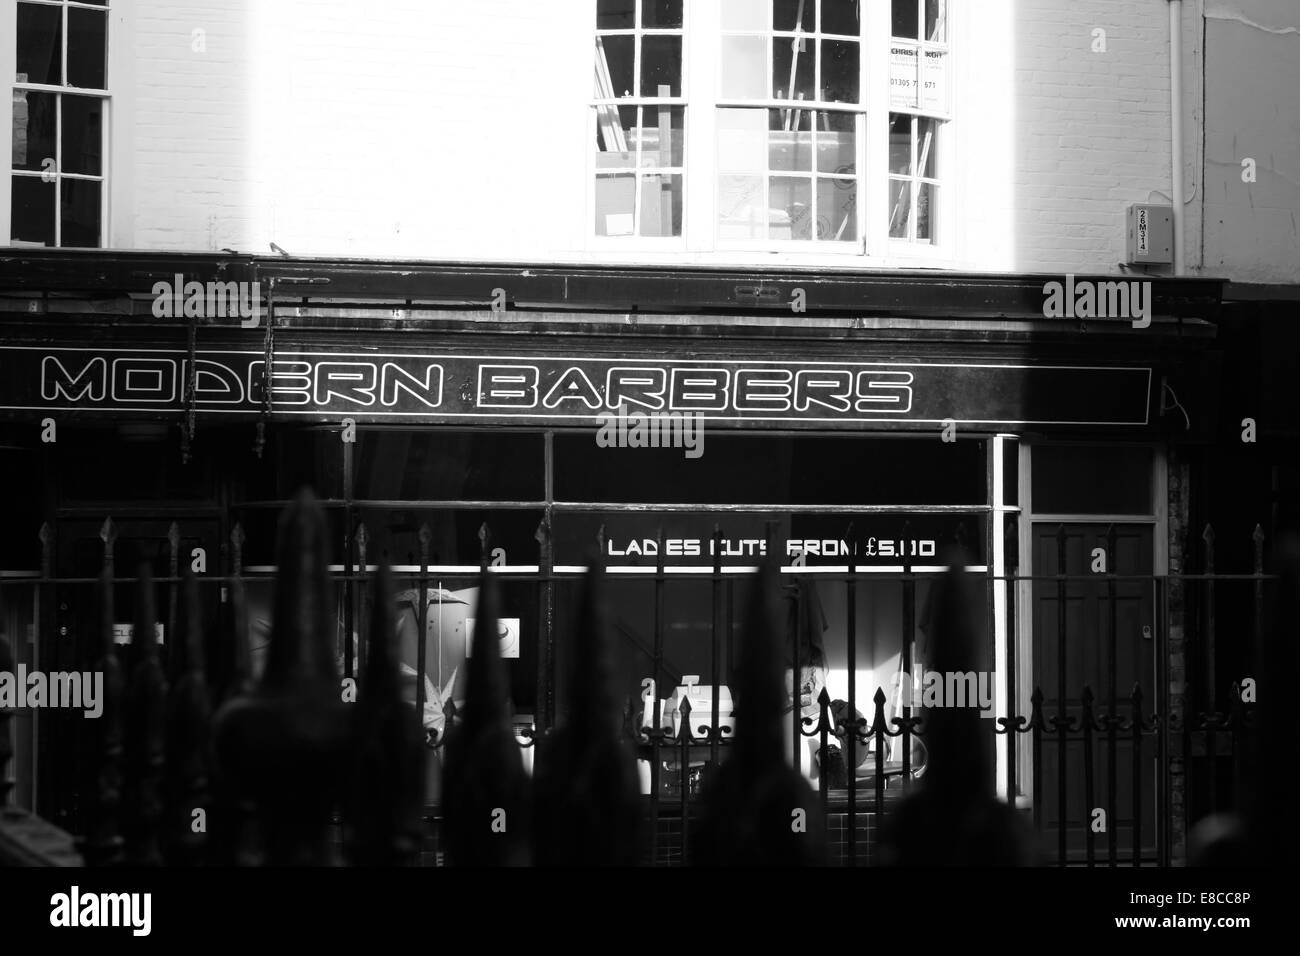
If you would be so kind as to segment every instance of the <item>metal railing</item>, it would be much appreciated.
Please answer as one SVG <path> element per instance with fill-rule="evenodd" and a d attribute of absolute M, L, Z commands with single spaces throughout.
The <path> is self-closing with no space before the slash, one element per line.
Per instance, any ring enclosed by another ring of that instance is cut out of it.
<path fill-rule="evenodd" d="M 40 818 L 9 808 L 0 827 L 0 853 L 67 863 L 67 841 L 51 823 L 75 834 L 85 863 L 443 862 L 447 801 L 455 802 L 454 720 L 449 734 L 421 735 L 416 714 L 424 714 L 428 602 L 419 600 L 415 702 L 400 696 L 390 596 L 398 583 L 429 593 L 428 530 L 421 530 L 421 563 L 415 573 L 395 574 L 368 562 L 369 532 L 357 526 L 343 571 L 330 569 L 322 520 L 314 503 L 298 501 L 281 535 L 276 605 L 298 608 L 310 621 L 277 617 L 266 672 L 256 675 L 249 646 L 241 528 L 232 534 L 227 575 L 179 574 L 181 530 L 173 525 L 167 576 L 119 577 L 114 564 L 115 522 L 102 525 L 103 567 L 98 578 L 54 575 L 54 531 L 43 526 L 40 574 L 0 581 L 0 601 L 30 607 L 33 670 L 91 666 L 105 675 L 104 714 L 92 723 L 55 712 L 36 713 L 35 749 Z M 1172 575 L 981 575 L 991 608 L 994 589 L 1005 589 L 1013 636 L 1017 588 L 1040 583 L 1058 588 L 1058 642 L 1067 646 L 1066 590 L 1075 579 L 1105 586 L 1110 670 L 1104 707 L 1086 684 L 1071 705 L 1061 667 L 1054 713 L 1038 686 L 1031 689 L 1028 715 L 1014 713 L 1026 690 L 1017 679 L 1015 640 L 1008 640 L 1002 716 L 978 724 L 986 743 L 1002 737 L 1003 795 L 1040 837 L 1033 858 L 1062 865 L 1167 864 L 1181 856 L 1188 826 L 1199 814 L 1239 806 L 1253 772 L 1254 702 L 1235 678 L 1225 710 L 1198 691 L 1215 689 L 1216 594 L 1232 581 L 1249 584 L 1250 629 L 1258 652 L 1266 622 L 1262 535 L 1256 530 L 1252 574 L 1218 574 L 1209 533 L 1204 573 Z M 905 704 L 892 716 L 884 687 L 875 688 L 870 719 L 858 716 L 857 680 L 851 679 L 841 708 L 823 687 L 813 714 L 789 702 L 790 765 L 800 766 L 802 741 L 815 741 L 818 860 L 846 865 L 878 862 L 882 834 L 902 800 L 927 788 L 931 766 L 917 764 L 937 713 Z M 678 707 L 676 730 L 656 692 L 648 721 L 624 728 L 619 753 L 642 752 L 649 765 L 649 793 L 618 792 L 611 800 L 634 803 L 638 820 L 637 857 L 650 865 L 689 861 L 712 781 L 747 731 L 727 725 L 716 690 L 707 717 L 692 721 L 689 697 Z M 1149 585 L 1156 613 L 1155 687 L 1136 685 L 1121 699 L 1115 688 L 1117 586 L 1125 580 Z M 671 574 L 711 583 L 710 678 L 715 689 L 739 675 L 724 665 L 723 643 L 735 637 L 733 575 L 715 558 L 712 573 Z M 787 581 L 843 584 L 846 672 L 857 675 L 857 597 L 862 578 L 850 557 L 847 574 L 782 574 Z M 565 725 L 549 726 L 554 679 L 542 663 L 534 727 L 503 730 L 521 748 L 538 748 L 536 777 L 545 769 L 547 745 Z M 99 631 L 78 656 L 61 647 L 57 609 L 85 602 L 94 588 Z M 542 643 L 555 643 L 556 586 L 579 577 L 542 565 L 536 573 L 508 575 L 534 585 Z M 670 583 L 661 548 L 655 574 L 636 576 L 654 594 L 652 666 L 656 688 L 665 672 L 666 596 Z M 904 660 L 910 668 L 919 573 L 906 564 L 902 575 L 871 575 L 900 585 Z M 114 590 L 121 585 L 136 588 L 136 637 L 125 647 L 114 642 Z M 448 765 L 442 800 L 427 803 L 425 762 Z M 153 636 L 155 589 L 166 594 L 167 661 Z M 215 622 L 203 619 L 201 587 L 222 589 Z M 0 711 L 0 766 L 8 761 L 13 712 Z M 796 638 L 783 662 L 796 686 L 804 652 Z M 505 576 L 487 568 L 491 538 L 484 527 L 482 588 Z M 501 771 L 462 753 L 459 762 L 494 780 Z M 340 681 L 360 681 L 354 710 L 340 698 Z M 343 588 L 345 613 L 330 612 L 327 592 Z M 742 631 L 749 640 L 764 613 L 750 609 Z M 834 747 L 843 758 L 843 780 L 831 778 Z M 527 828 L 523 829 L 517 860 L 529 859 Z M 956 612 L 974 620 L 981 610 L 969 602 Z M 702 763 L 700 793 L 693 784 L 692 763 Z M 1186 665 L 1196 680 L 1170 677 Z M 1049 754 L 1057 774 L 1044 778 Z M 676 763 L 676 787 L 664 779 Z"/>

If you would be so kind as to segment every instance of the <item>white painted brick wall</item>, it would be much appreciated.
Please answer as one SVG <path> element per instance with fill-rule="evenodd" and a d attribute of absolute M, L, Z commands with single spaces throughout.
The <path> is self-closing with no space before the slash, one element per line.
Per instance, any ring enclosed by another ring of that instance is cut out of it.
<path fill-rule="evenodd" d="M 586 253 L 587 102 L 590 95 L 590 3 L 573 0 L 275 0 L 134 0 L 134 84 L 119 99 L 134 136 L 130 244 L 139 248 L 267 250 L 272 240 L 296 255 L 582 260 Z M 952 182 L 961 218 L 953 258 L 938 265 L 991 270 L 1113 272 L 1123 257 L 1125 205 L 1163 198 L 1170 191 L 1167 4 L 1110 0 L 983 0 L 965 15 Z M 1092 29 L 1106 29 L 1107 53 L 1092 53 Z M 206 53 L 191 51 L 192 30 L 206 30 Z M 684 252 L 676 261 L 718 259 Z M 837 264 L 879 265 L 849 256 Z"/>
<path fill-rule="evenodd" d="M 1015 148 L 1014 207 L 1015 267 L 1024 270 L 1116 272 L 1125 252 L 1124 210 L 1130 202 L 1167 201 L 1170 189 L 1168 12 L 1166 4 L 1104 0 L 1018 0 L 1015 27 Z M 1093 29 L 1105 30 L 1106 52 L 1093 52 Z"/>

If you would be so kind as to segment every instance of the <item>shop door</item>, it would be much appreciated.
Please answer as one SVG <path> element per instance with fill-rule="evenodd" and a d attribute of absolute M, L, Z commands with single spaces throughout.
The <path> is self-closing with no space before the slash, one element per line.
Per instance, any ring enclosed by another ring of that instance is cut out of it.
<path fill-rule="evenodd" d="M 1078 722 L 1082 717 L 1082 690 L 1092 688 L 1094 715 L 1099 720 L 1113 712 L 1128 721 L 1132 712 L 1130 696 L 1136 683 L 1143 689 L 1143 712 L 1149 714 L 1156 696 L 1153 594 L 1153 527 L 1149 524 L 1114 525 L 1114 549 L 1108 547 L 1108 523 L 1035 523 L 1032 571 L 1036 578 L 1063 573 L 1074 577 L 1063 582 L 1034 580 L 1033 631 L 1034 686 L 1042 689 L 1044 720 L 1064 713 Z M 1142 855 L 1155 859 L 1156 758 L 1153 737 L 1144 741 L 1140 780 L 1134 781 L 1133 746 L 1128 732 L 1119 732 L 1112 752 L 1104 729 L 1093 733 L 1091 794 L 1087 788 L 1083 734 L 1071 733 L 1064 748 L 1065 814 L 1061 815 L 1061 747 L 1050 726 L 1044 730 L 1042 761 L 1044 837 L 1053 856 L 1059 852 L 1060 832 L 1064 826 L 1068 861 L 1085 861 L 1087 832 L 1092 827 L 1096 860 L 1107 861 L 1113 832 L 1120 861 L 1132 861 L 1134 828 L 1134 783 L 1140 784 Z M 1107 571 L 1121 577 L 1112 581 L 1095 568 L 1099 554 L 1104 551 Z M 1113 766 L 1114 804 L 1110 805 Z M 1094 813 L 1099 808 L 1106 812 L 1103 820 Z"/>

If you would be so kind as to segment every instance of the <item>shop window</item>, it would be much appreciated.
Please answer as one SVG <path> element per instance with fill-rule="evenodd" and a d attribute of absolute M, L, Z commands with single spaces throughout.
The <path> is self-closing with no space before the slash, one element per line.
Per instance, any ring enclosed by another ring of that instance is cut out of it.
<path fill-rule="evenodd" d="M 419 565 L 421 556 L 420 527 L 427 526 L 430 533 L 428 559 L 430 565 L 478 568 L 482 554 L 479 530 L 486 526 L 488 533 L 488 561 L 509 568 L 540 565 L 540 547 L 536 534 L 545 514 L 541 509 L 509 510 L 404 508 L 400 507 L 362 507 L 357 510 L 356 521 L 366 525 L 369 539 L 367 562 L 373 564 L 385 561 L 394 566 Z"/>
<path fill-rule="evenodd" d="M 685 132 L 685 110 L 683 96 L 683 0 L 597 0 L 594 108 L 596 119 L 595 192 L 595 235 L 610 237 L 678 237 L 682 235 Z"/>
<path fill-rule="evenodd" d="M 195 442 L 194 459 L 188 464 L 183 463 L 179 453 L 175 426 L 160 422 L 122 422 L 110 428 L 71 429 L 60 425 L 57 442 L 50 445 L 50 471 L 57 478 L 59 500 L 66 505 L 104 504 L 106 517 L 115 502 L 149 502 L 210 501 L 214 496 L 213 466 L 218 453 L 213 443 Z"/>
<path fill-rule="evenodd" d="M 1032 503 L 1035 514 L 1112 515 L 1150 515 L 1153 508 L 1153 450 L 1145 446 L 1126 446 L 1042 445 L 1032 449 Z"/>
<path fill-rule="evenodd" d="M 310 488 L 318 498 L 333 499 L 343 498 L 343 448 L 337 431 L 280 426 L 267 428 L 265 446 L 260 460 L 250 455 L 251 461 L 247 470 L 246 500 L 261 501 L 288 501 L 303 487 Z"/>
<path fill-rule="evenodd" d="M 107 3 L 26 1 L 16 4 L 16 64 L 12 118 L 10 240 L 16 244 L 99 248 L 103 239 L 105 120 L 107 113 Z"/>
<path fill-rule="evenodd" d="M 504 432 L 457 432 L 440 429 L 406 430 L 359 430 L 355 454 L 353 498 L 360 500 L 452 501 L 481 500 L 540 501 L 544 495 L 544 448 L 542 435 Z"/>
<path fill-rule="evenodd" d="M 814 436 L 708 435 L 700 459 L 686 459 L 679 449 L 601 448 L 590 435 L 555 435 L 555 497 L 561 501 L 729 504 L 812 504 L 981 505 L 987 502 L 984 441 L 962 441 L 950 444 L 903 438 L 879 439 Z"/>

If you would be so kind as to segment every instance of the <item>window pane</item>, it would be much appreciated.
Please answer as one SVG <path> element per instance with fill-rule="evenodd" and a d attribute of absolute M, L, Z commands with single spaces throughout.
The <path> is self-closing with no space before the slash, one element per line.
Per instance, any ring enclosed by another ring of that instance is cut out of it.
<path fill-rule="evenodd" d="M 813 114 L 809 109 L 773 109 L 769 111 L 769 168 L 773 170 L 789 170 L 807 172 L 812 170 L 813 136 L 811 125 Z"/>
<path fill-rule="evenodd" d="M 56 157 L 56 115 L 58 94 L 15 90 L 13 98 L 13 126 L 12 155 L 13 169 L 43 170 L 42 161 Z"/>
<path fill-rule="evenodd" d="M 769 178 L 770 204 L 769 238 L 806 240 L 812 238 L 812 186 L 810 178 L 798 177 L 774 176 Z"/>
<path fill-rule="evenodd" d="M 1044 514 L 1150 514 L 1152 507 L 1152 450 L 1146 447 L 1121 446 L 1039 446 L 1032 448 L 1032 503 L 1034 512 Z"/>
<path fill-rule="evenodd" d="M 597 176 L 595 184 L 595 230 L 597 236 L 628 236 L 634 234 L 635 178 L 631 173 L 608 176 Z"/>
<path fill-rule="evenodd" d="M 945 42 L 946 34 L 947 0 L 925 0 L 926 22 L 926 37 L 932 42 Z"/>
<path fill-rule="evenodd" d="M 686 460 L 681 449 L 600 448 L 590 432 L 555 433 L 555 497 L 559 501 L 740 504 L 840 504 L 979 505 L 986 502 L 985 441 L 973 440 L 945 444 L 917 438 L 869 438 L 854 436 L 766 436 L 707 429 L 704 456 Z M 731 518 L 693 513 L 690 518 L 710 529 L 716 520 L 726 524 Z M 884 518 L 853 518 L 872 524 Z M 915 515 L 907 517 L 915 525 L 924 520 Z M 584 538 L 587 543 L 594 538 L 595 527 Z"/>
<path fill-rule="evenodd" d="M 768 111 L 761 109 L 745 109 L 732 108 L 718 110 L 718 160 L 720 170 L 756 172 L 767 170 Z"/>
<path fill-rule="evenodd" d="M 812 99 L 814 95 L 813 83 L 814 65 L 812 40 L 802 37 L 793 38 L 777 36 L 772 39 L 773 59 L 773 99 Z"/>
<path fill-rule="evenodd" d="M 14 175 L 11 179 L 12 185 L 11 210 L 11 240 L 52 246 L 55 241 L 55 182 L 42 182 L 39 177 Z"/>
<path fill-rule="evenodd" d="M 643 0 L 643 26 L 647 28 L 680 28 L 683 24 L 683 0 Z"/>
<path fill-rule="evenodd" d="M 640 235 L 657 237 L 678 236 L 682 235 L 682 174 L 641 176 L 641 208 Z"/>
<path fill-rule="evenodd" d="M 642 38 L 640 85 L 640 96 L 681 96 L 681 60 L 682 36 L 662 36 L 650 35 Z"/>
<path fill-rule="evenodd" d="M 911 140 L 912 118 L 909 114 L 891 114 L 889 140 L 889 172 L 904 175 L 912 175 Z"/>
<path fill-rule="evenodd" d="M 633 140 L 640 142 L 640 163 L 642 167 L 679 167 L 683 164 L 684 122 L 684 107 L 641 107 L 642 126 L 633 131 Z"/>
<path fill-rule="evenodd" d="M 355 497 L 359 499 L 429 501 L 464 500 L 498 500 L 537 501 L 544 497 L 543 439 L 542 435 L 510 432 L 474 433 L 420 429 L 361 429 L 355 449 Z"/>
<path fill-rule="evenodd" d="M 634 134 L 638 110 L 635 106 L 619 107 L 608 105 L 595 108 L 597 117 L 597 150 L 596 169 L 631 168 L 635 163 L 635 143 Z"/>
<path fill-rule="evenodd" d="M 765 220 L 763 205 L 763 178 L 758 176 L 724 176 L 719 177 L 718 212 L 718 236 L 724 239 L 760 239 L 764 238 Z"/>
<path fill-rule="evenodd" d="M 773 10 L 772 25 L 774 30 L 792 31 L 797 28 L 805 32 L 813 32 L 815 28 L 815 0 L 773 0 Z"/>
<path fill-rule="evenodd" d="M 817 228 L 817 239 L 833 241 L 856 241 L 856 181 L 851 179 L 819 178 L 817 182 L 818 191 L 817 202 L 818 211 Z"/>
<path fill-rule="evenodd" d="M 60 7 L 19 3 L 17 10 L 17 43 L 16 82 L 25 82 L 58 85 L 62 84 L 61 64 L 62 52 L 62 13 Z"/>
<path fill-rule="evenodd" d="M 918 39 L 918 0 L 892 0 L 892 36 L 900 38 Z"/>
<path fill-rule="evenodd" d="M 722 75 L 721 80 L 722 96 L 729 99 L 766 98 L 768 94 L 766 85 L 767 57 L 767 39 L 760 37 L 723 36 L 722 41 Z"/>
<path fill-rule="evenodd" d="M 937 213 L 938 187 L 930 183 L 921 183 L 918 188 L 916 240 L 932 243 L 936 241 L 935 224 Z"/>
<path fill-rule="evenodd" d="M 106 14 L 99 11 L 70 8 L 68 12 L 68 81 L 70 85 L 87 88 L 104 89 L 106 82 Z"/>
<path fill-rule="evenodd" d="M 721 5 L 721 23 L 724 30 L 765 31 L 769 28 L 768 0 L 729 0 Z"/>
<path fill-rule="evenodd" d="M 854 36 L 860 36 L 861 32 L 859 8 L 861 0 L 821 0 L 821 32 Z"/>
<path fill-rule="evenodd" d="M 102 172 L 102 100 L 96 97 L 69 95 L 64 95 L 62 107 L 63 146 L 62 163 L 64 172 L 99 176 Z"/>
<path fill-rule="evenodd" d="M 908 181 L 890 179 L 889 185 L 890 229 L 889 234 L 891 238 L 908 238 L 908 226 L 910 219 L 911 188 Z"/>
<path fill-rule="evenodd" d="M 816 135 L 818 171 L 846 175 L 856 173 L 856 123 L 854 114 L 820 110 L 817 114 L 818 128 Z"/>
<path fill-rule="evenodd" d="M 824 40 L 820 42 L 821 52 L 821 99 L 831 102 L 858 103 L 859 98 L 859 44 L 855 42 L 832 40 Z"/>
<path fill-rule="evenodd" d="M 61 192 L 61 245 L 65 247 L 98 247 L 100 243 L 101 182 L 66 178 L 60 180 Z"/>
<path fill-rule="evenodd" d="M 635 25 L 635 0 L 597 0 L 597 29 L 632 29 Z"/>
<path fill-rule="evenodd" d="M 928 178 L 936 178 L 937 134 L 938 124 L 936 120 L 928 118 L 917 118 L 917 151 L 919 175 Z"/>
<path fill-rule="evenodd" d="M 596 96 L 602 98 L 614 98 L 632 96 L 634 83 L 634 37 L 630 36 L 609 36 L 596 38 Z"/>

